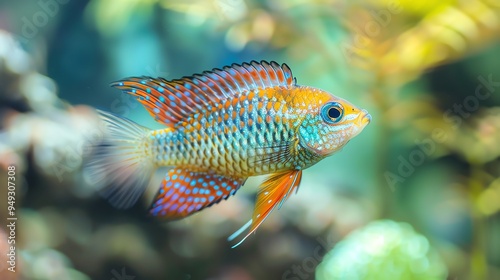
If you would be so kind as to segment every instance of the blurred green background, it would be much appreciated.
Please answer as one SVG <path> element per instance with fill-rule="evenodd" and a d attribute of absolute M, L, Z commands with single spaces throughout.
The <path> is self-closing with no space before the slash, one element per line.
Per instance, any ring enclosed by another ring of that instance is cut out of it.
<path fill-rule="evenodd" d="M 281 279 L 500 279 L 500 3 L 496 0 L 396 1 L 298 0 L 257 1 L 241 0 L 102 0 L 88 1 L 65 0 L 1 1 L 0 9 L 0 185 L 6 185 L 8 165 L 17 167 L 17 273 L 7 272 L 5 227 L 0 227 L 0 278 L 5 279 L 214 279 L 220 280 Z M 114 209 L 93 192 L 80 173 L 86 143 L 93 140 L 96 123 L 95 107 L 119 114 L 151 128 L 161 128 L 136 101 L 109 87 L 109 83 L 128 76 L 156 76 L 172 79 L 235 63 L 266 59 L 288 64 L 301 84 L 322 88 L 371 112 L 374 121 L 340 152 L 305 171 L 300 191 L 278 211 L 273 212 L 254 235 L 234 250 L 225 239 L 251 217 L 256 189 L 262 178 L 251 179 L 234 197 L 182 221 L 163 223 L 146 216 L 147 202 L 125 211 Z M 0 219 L 5 222 L 7 189 L 0 187 Z"/>

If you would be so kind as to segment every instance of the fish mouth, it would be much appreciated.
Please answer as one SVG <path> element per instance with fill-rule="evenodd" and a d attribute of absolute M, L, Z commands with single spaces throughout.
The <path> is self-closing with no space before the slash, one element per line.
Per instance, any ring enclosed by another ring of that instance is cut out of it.
<path fill-rule="evenodd" d="M 363 127 L 370 123 L 372 119 L 371 115 L 369 114 L 367 110 L 363 109 L 362 111 L 362 115 L 360 117 L 360 122 Z"/>

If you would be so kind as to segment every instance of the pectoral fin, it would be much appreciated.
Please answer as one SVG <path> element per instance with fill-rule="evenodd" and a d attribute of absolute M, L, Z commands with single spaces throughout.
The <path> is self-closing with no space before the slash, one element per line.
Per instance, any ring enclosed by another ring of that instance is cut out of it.
<path fill-rule="evenodd" d="M 231 241 L 241 234 L 245 229 L 249 227 L 249 231 L 243 239 L 233 246 L 233 248 L 241 244 L 250 234 L 254 232 L 277 205 L 278 210 L 288 198 L 293 190 L 298 188 L 301 182 L 302 172 L 301 170 L 292 170 L 290 171 L 273 174 L 264 181 L 257 195 L 257 200 L 254 212 L 251 220 L 239 230 L 229 237 L 228 240 Z"/>

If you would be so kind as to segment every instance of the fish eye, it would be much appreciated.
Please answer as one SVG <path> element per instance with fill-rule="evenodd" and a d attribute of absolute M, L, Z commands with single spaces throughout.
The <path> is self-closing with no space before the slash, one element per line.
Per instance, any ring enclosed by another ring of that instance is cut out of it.
<path fill-rule="evenodd" d="M 339 103 L 335 102 L 330 102 L 323 106 L 321 113 L 323 120 L 328 123 L 332 124 L 337 122 L 340 121 L 343 116 L 343 109 L 341 105 Z"/>

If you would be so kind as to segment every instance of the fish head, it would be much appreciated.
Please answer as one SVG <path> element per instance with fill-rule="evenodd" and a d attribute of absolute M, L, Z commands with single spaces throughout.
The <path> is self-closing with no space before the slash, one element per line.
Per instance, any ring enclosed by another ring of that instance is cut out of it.
<path fill-rule="evenodd" d="M 314 99 L 308 103 L 313 104 L 302 117 L 302 121 L 298 129 L 299 140 L 299 144 L 319 156 L 325 157 L 330 155 L 342 148 L 346 144 L 354 137 L 360 133 L 371 120 L 371 116 L 366 110 L 358 108 L 349 102 L 343 99 L 321 90 L 315 90 L 313 95 L 310 96 Z"/>

